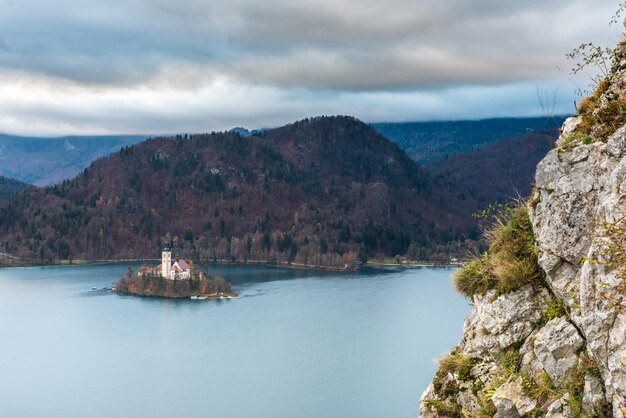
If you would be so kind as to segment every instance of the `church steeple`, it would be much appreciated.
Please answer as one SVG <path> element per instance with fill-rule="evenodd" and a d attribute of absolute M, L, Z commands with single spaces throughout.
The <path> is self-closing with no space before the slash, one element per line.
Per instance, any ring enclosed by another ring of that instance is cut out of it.
<path fill-rule="evenodd" d="M 172 262 L 171 253 L 171 241 L 169 233 L 166 238 L 162 252 L 161 276 L 164 278 L 170 278 Z"/>

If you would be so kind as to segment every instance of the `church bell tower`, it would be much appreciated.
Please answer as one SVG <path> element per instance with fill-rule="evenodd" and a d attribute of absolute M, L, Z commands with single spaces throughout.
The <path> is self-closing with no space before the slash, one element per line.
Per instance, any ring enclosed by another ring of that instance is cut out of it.
<path fill-rule="evenodd" d="M 170 278 L 171 268 L 171 254 L 170 243 L 166 242 L 162 252 L 162 256 L 161 273 L 162 277 L 168 279 Z"/>

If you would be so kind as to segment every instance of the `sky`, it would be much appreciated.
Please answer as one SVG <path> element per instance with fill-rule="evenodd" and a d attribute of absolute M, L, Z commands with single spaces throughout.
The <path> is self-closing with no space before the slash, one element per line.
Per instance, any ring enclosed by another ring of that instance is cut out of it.
<path fill-rule="evenodd" d="M 556 114 L 573 113 L 576 87 L 587 87 L 589 74 L 569 75 L 572 64 L 564 55 L 584 41 L 613 47 L 621 38 L 624 26 L 608 24 L 619 2 L 602 0 L 245 0 L 0 0 L 0 132 L 36 136 L 114 134 L 158 134 L 204 132 L 242 126 L 249 128 L 274 127 L 310 116 L 340 114 L 355 116 L 367 122 L 443 120 L 543 115 L 537 92 L 549 98 L 543 102 Z"/>

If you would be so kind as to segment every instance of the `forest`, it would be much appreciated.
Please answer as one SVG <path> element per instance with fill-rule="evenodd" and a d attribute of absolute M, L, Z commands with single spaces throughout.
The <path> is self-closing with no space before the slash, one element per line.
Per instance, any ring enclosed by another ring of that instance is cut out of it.
<path fill-rule="evenodd" d="M 97 160 L 75 178 L 47 188 L 33 188 L 12 196 L 0 205 L 1 251 L 34 263 L 50 263 L 56 260 L 101 260 L 158 258 L 163 238 L 168 233 L 172 234 L 176 256 L 214 262 L 257 262 L 341 268 L 354 268 L 372 257 L 406 255 L 415 260 L 441 259 L 465 253 L 467 243 L 478 239 L 479 231 L 470 214 L 477 205 L 468 205 L 469 196 L 460 196 L 454 188 L 445 186 L 401 149 L 370 126 L 352 117 L 335 116 L 308 119 L 247 137 L 231 132 L 179 136 L 172 138 L 153 138 Z"/>

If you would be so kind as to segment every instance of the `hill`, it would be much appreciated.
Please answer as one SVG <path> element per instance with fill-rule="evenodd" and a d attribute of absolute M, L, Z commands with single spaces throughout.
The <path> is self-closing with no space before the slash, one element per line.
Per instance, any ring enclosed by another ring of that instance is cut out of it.
<path fill-rule="evenodd" d="M 429 166 L 430 171 L 439 184 L 456 194 L 457 199 L 465 202 L 473 212 L 483 209 L 489 204 L 495 202 L 504 202 L 520 196 L 524 198 L 530 196 L 537 164 L 553 147 L 558 134 L 557 130 L 534 133 L 511 138 L 497 142 L 477 151 L 468 153 L 451 155 Z"/>
<path fill-rule="evenodd" d="M 544 117 L 524 118 L 500 118 L 472 121 L 449 121 L 394 123 L 377 123 L 371 124 L 375 129 L 405 150 L 410 157 L 423 164 L 430 164 L 442 159 L 451 154 L 471 152 L 504 139 L 552 129 L 561 125 L 565 118 L 560 116 L 549 120 Z"/>
<path fill-rule="evenodd" d="M 5 199 L 12 195 L 29 187 L 29 185 L 20 181 L 2 176 L 0 176 L 0 201 Z"/>
<path fill-rule="evenodd" d="M 20 137 L 0 134 L 0 174 L 8 177 L 39 186 L 48 186 L 76 176 L 95 159 L 117 151 L 121 148 L 145 140 L 148 136 L 73 136 L 53 138 Z M 511 119 L 493 119 L 478 121 L 416 122 L 402 123 L 377 123 L 372 126 L 407 152 L 410 157 L 423 164 L 430 164 L 455 153 L 472 152 L 489 144 L 514 136 L 527 134 L 545 129 L 548 123 L 545 118 L 513 118 Z M 245 136 L 261 136 L 269 129 L 250 130 L 237 126 L 230 131 Z M 560 118 L 555 118 L 552 124 L 561 123 Z"/>
<path fill-rule="evenodd" d="M 212 133 L 187 137 L 151 139 L 97 160 L 76 178 L 48 188 L 27 190 L 0 205 L 0 232 L 7 242 L 5 252 L 41 262 L 57 259 L 89 259 L 152 258 L 158 256 L 162 239 L 168 232 L 174 235 L 177 255 L 202 260 L 266 261 L 337 267 L 354 264 L 366 256 L 403 254 L 410 248 L 420 258 L 431 257 L 438 246 L 476 234 L 463 207 L 456 198 L 435 184 L 430 175 L 395 145 L 366 124 L 349 117 L 320 117 L 301 121 L 245 138 L 235 133 Z"/>
<path fill-rule="evenodd" d="M 121 147 L 136 143 L 146 138 L 145 136 L 92 136 L 49 138 L 39 138 L 4 135 L 0 134 L 0 174 L 12 178 L 31 184 L 42 186 L 50 185 L 75 176 L 97 158 L 119 150 Z"/>

